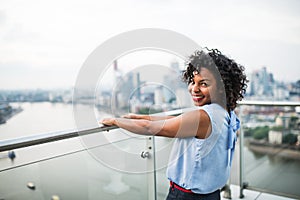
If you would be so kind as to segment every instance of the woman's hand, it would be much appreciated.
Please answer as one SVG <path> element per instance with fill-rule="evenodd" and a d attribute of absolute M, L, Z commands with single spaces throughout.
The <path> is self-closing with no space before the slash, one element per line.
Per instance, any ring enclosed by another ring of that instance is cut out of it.
<path fill-rule="evenodd" d="M 99 122 L 107 126 L 111 126 L 116 125 L 116 119 L 114 118 L 105 118 L 103 119 Z"/>
<path fill-rule="evenodd" d="M 129 119 L 148 119 L 149 117 L 145 115 L 142 115 L 130 113 L 129 114 L 123 115 L 122 118 Z M 101 120 L 100 123 L 105 124 L 103 125 L 110 126 L 117 125 L 117 123 L 116 118 L 105 118 Z"/>
<path fill-rule="evenodd" d="M 144 119 L 148 120 L 149 116 L 137 114 L 132 113 L 128 113 L 128 114 L 122 116 L 122 118 L 131 119 Z"/>

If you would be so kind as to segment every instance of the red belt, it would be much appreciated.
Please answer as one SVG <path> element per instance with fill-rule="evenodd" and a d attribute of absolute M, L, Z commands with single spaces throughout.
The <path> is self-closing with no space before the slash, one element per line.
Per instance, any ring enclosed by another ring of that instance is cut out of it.
<path fill-rule="evenodd" d="M 194 193 L 192 191 L 187 189 L 183 188 L 175 183 L 171 181 L 170 182 L 170 186 L 171 188 L 175 188 L 186 193 Z"/>

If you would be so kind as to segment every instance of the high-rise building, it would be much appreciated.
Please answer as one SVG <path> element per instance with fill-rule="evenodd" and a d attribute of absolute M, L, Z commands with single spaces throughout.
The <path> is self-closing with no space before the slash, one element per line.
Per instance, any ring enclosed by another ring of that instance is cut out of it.
<path fill-rule="evenodd" d="M 272 97 L 274 96 L 274 92 L 273 91 L 275 82 L 272 73 L 268 73 L 266 67 L 263 67 L 262 69 L 255 71 L 252 73 L 249 79 L 250 79 L 250 85 L 249 90 L 250 88 L 249 95 L 251 96 L 255 96 L 264 98 L 268 97 Z"/>

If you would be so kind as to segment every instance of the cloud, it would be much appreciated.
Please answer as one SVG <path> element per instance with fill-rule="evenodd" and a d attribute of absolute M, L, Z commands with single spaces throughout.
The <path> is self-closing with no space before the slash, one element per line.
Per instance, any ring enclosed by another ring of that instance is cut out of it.
<path fill-rule="evenodd" d="M 284 54 L 284 59 L 289 61 L 287 67 L 273 48 L 283 49 L 287 52 L 293 52 L 299 49 L 300 41 L 300 2 L 292 0 L 241 1 L 233 0 L 228 1 L 180 0 L 151 1 L 143 0 L 139 1 L 129 0 L 94 1 L 90 0 L 82 1 L 57 0 L 49 1 L 29 0 L 27 1 L 6 1 L 1 5 L 0 16 L 0 47 L 1 63 L 11 63 L 10 67 L 19 71 L 23 67 L 31 73 L 53 70 L 57 72 L 76 74 L 81 65 L 92 51 L 99 45 L 117 34 L 139 28 L 147 28 L 151 27 L 169 29 L 183 34 L 192 39 L 202 46 L 207 46 L 211 48 L 217 48 L 237 59 L 242 61 L 245 66 L 249 66 L 249 69 L 258 68 L 262 65 L 267 65 L 274 68 L 290 67 L 292 72 L 299 61 L 293 54 Z M 1 68 L 11 74 L 13 80 L 13 70 Z M 54 78 L 56 73 L 48 73 Z M 290 72 L 294 78 L 296 73 Z M 18 67 L 12 67 L 17 63 Z"/>

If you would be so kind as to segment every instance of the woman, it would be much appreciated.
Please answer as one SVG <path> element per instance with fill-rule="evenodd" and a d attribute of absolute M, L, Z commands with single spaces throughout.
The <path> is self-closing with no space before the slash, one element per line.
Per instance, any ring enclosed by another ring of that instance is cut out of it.
<path fill-rule="evenodd" d="M 123 117 L 125 118 L 109 118 L 102 120 L 101 124 L 110 125 L 114 125 L 137 134 L 162 136 L 167 137 L 176 138 L 171 153 L 167 171 L 167 175 L 170 182 L 170 189 L 166 200 L 177 199 L 220 199 L 220 189 L 225 185 L 229 175 L 235 144 L 236 136 L 236 132 L 239 127 L 239 121 L 234 112 L 238 100 L 242 99 L 245 92 L 247 80 L 244 72 L 244 68 L 215 49 L 207 52 L 202 51 L 197 51 L 189 57 L 187 68 L 183 74 L 183 79 L 188 85 L 188 90 L 197 109 L 187 112 L 175 117 L 164 117 L 130 114 Z"/>

